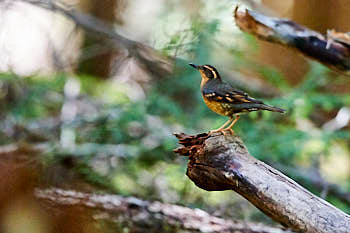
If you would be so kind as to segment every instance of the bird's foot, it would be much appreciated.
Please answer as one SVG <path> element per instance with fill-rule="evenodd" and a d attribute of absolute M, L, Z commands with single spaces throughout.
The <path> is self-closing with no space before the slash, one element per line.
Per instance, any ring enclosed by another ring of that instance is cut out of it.
<path fill-rule="evenodd" d="M 208 135 L 211 135 L 216 133 L 220 133 L 224 134 L 223 130 L 224 131 L 223 129 L 218 129 L 216 130 L 212 130 L 208 132 Z"/>
<path fill-rule="evenodd" d="M 230 127 L 230 129 L 222 129 L 212 130 L 208 132 L 208 135 L 211 135 L 216 133 L 220 133 L 224 135 L 224 136 L 229 135 L 233 135 L 234 133 L 234 129 L 233 131 Z"/>
<path fill-rule="evenodd" d="M 227 135 L 234 135 L 234 129 L 233 131 L 230 127 L 230 129 L 226 129 L 222 131 L 224 133 L 222 134 L 226 136 Z"/>

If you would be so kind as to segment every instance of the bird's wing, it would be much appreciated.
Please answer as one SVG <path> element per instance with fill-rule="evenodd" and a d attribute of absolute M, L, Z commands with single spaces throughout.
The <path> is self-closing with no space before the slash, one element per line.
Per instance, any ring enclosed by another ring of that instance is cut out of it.
<path fill-rule="evenodd" d="M 222 83 L 213 88 L 206 88 L 202 91 L 204 96 L 209 100 L 222 102 L 235 104 L 250 103 L 263 104 L 263 102 L 255 99 L 251 97 L 246 93 L 242 91 L 238 90 L 234 88 L 230 85 L 226 83 Z"/>

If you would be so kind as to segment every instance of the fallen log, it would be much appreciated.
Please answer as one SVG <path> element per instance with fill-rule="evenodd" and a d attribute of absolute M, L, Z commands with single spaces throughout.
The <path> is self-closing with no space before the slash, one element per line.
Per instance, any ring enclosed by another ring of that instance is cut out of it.
<path fill-rule="evenodd" d="M 213 216 L 200 209 L 193 209 L 177 205 L 163 203 L 156 201 L 152 202 L 143 200 L 133 197 L 123 197 L 118 195 L 86 193 L 68 190 L 54 188 L 52 189 L 36 189 L 35 194 L 36 198 L 50 207 L 50 211 L 61 210 L 65 207 L 77 207 L 94 212 L 93 219 L 98 220 L 102 220 L 123 225 L 129 226 L 133 232 L 175 232 L 177 230 L 186 230 L 186 232 L 209 232 L 232 233 L 285 233 L 290 232 L 281 229 L 248 222 L 227 220 Z"/>

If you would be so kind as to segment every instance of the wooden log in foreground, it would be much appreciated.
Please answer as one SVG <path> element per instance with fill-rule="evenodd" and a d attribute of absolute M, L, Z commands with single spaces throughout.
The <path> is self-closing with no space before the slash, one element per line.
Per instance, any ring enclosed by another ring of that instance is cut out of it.
<path fill-rule="evenodd" d="M 244 145 L 241 139 L 235 135 L 213 135 L 201 134 L 192 136 L 183 134 L 177 134 L 176 137 L 183 146 L 175 150 L 175 152 L 185 156 L 189 156 L 187 175 L 197 186 L 208 191 L 233 190 L 241 195 L 274 220 L 291 229 L 298 232 L 323 233 L 350 233 L 350 216 L 335 207 L 322 199 L 314 195 L 291 179 L 287 177 L 275 169 L 260 161 L 251 156 Z"/>
<path fill-rule="evenodd" d="M 71 190 L 66 190 L 54 188 L 42 190 L 37 189 L 34 196 L 42 202 L 46 203 L 46 207 L 50 206 L 49 210 L 60 212 L 64 211 L 63 207 L 78 207 L 86 212 L 90 210 L 94 211 L 93 220 L 103 220 L 109 223 L 115 223 L 121 225 L 129 226 L 130 232 L 177 232 L 182 230 L 186 232 L 206 232 L 229 233 L 286 233 L 290 232 L 278 228 L 266 226 L 260 224 L 238 221 L 227 220 L 210 215 L 206 211 L 171 204 L 167 204 L 156 201 L 152 202 L 143 200 L 133 197 L 123 197 L 118 195 L 104 194 L 84 193 Z M 116 230 L 110 232 L 120 232 Z"/>

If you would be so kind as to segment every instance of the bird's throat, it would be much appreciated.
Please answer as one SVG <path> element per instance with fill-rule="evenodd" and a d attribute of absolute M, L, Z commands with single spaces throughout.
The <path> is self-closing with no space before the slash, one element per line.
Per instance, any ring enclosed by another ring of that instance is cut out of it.
<path fill-rule="evenodd" d="M 204 86 L 208 81 L 209 79 L 205 77 L 202 77 L 201 83 L 200 87 L 202 91 Z"/>

